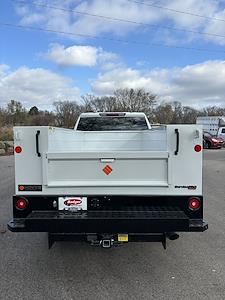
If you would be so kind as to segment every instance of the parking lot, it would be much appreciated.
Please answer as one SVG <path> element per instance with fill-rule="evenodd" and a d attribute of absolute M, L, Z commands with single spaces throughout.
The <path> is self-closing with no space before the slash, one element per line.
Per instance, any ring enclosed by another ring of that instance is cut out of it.
<path fill-rule="evenodd" d="M 1 277 L 0 282 L 0 300 L 13 299 L 106 299 L 225 299 L 225 150 L 205 150 L 204 155 L 203 179 L 205 206 L 205 219 L 209 224 L 209 230 L 203 233 L 183 233 L 177 241 L 168 241 L 168 247 L 166 252 L 159 243 L 132 243 L 119 247 L 106 250 L 86 244 L 65 242 L 56 243 L 50 251 L 47 246 L 47 235 L 43 233 L 12 233 L 7 230 L 6 224 L 12 216 L 11 199 L 14 192 L 14 170 L 13 157 L 4 156 L 0 158 L 0 270 Z"/>

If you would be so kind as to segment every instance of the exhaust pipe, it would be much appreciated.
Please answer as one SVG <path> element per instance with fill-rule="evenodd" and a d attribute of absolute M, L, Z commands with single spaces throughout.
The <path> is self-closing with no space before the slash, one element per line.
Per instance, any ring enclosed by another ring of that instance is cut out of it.
<path fill-rule="evenodd" d="M 167 232 L 166 235 L 169 240 L 175 240 L 179 238 L 179 235 L 175 232 Z"/>

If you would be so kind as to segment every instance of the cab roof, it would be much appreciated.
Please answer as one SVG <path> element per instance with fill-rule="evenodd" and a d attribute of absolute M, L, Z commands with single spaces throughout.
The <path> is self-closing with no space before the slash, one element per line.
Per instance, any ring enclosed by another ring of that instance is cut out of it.
<path fill-rule="evenodd" d="M 91 112 L 89 113 L 81 113 L 80 118 L 97 117 L 109 116 L 110 117 L 116 116 L 121 117 L 145 117 L 145 114 L 142 112 Z"/>

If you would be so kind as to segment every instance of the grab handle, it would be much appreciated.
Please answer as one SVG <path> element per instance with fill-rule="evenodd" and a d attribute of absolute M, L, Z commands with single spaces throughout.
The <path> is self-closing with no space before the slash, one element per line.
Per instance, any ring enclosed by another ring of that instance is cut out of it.
<path fill-rule="evenodd" d="M 100 159 L 100 162 L 105 163 L 112 163 L 116 160 L 113 158 L 103 158 L 105 159 Z"/>
<path fill-rule="evenodd" d="M 36 152 L 38 157 L 41 157 L 41 153 L 39 151 L 39 140 L 40 130 L 37 130 L 36 135 Z"/>
<path fill-rule="evenodd" d="M 178 155 L 179 149 L 179 131 L 176 127 L 175 131 L 176 137 L 176 149 L 174 153 L 174 155 Z"/>

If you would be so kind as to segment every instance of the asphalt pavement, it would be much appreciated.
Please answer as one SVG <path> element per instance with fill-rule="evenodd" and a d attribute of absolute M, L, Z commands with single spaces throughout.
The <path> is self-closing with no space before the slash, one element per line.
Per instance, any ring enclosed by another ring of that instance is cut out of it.
<path fill-rule="evenodd" d="M 225 299 L 225 150 L 206 150 L 204 154 L 203 176 L 204 182 L 205 219 L 209 224 L 209 230 L 203 233 L 183 233 L 177 241 L 169 241 L 166 252 L 160 243 L 132 243 L 119 247 L 106 250 L 99 247 L 93 247 L 85 243 L 60 242 L 55 244 L 50 251 L 47 246 L 47 235 L 43 233 L 12 233 L 7 230 L 6 224 L 12 217 L 12 196 L 14 192 L 14 168 L 13 157 L 0 157 L 0 300 L 27 300 L 87 299 L 91 300 L 106 299 L 180 299 L 210 299 Z"/>

